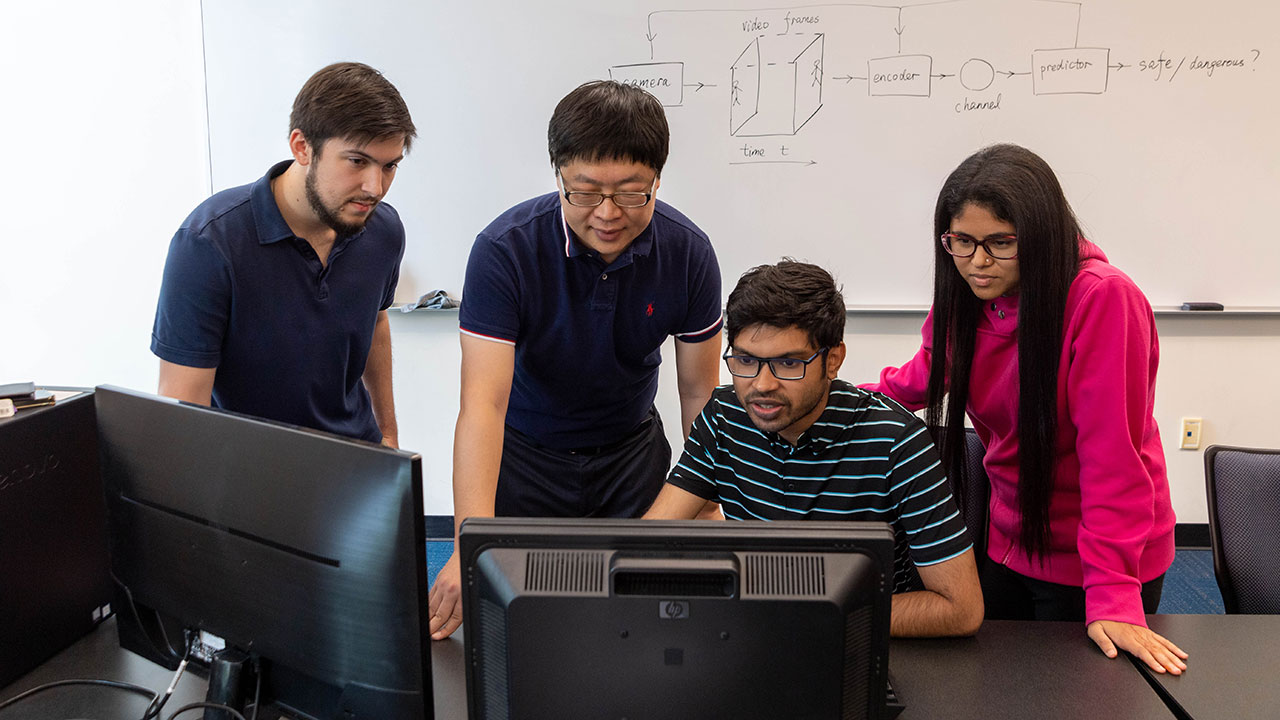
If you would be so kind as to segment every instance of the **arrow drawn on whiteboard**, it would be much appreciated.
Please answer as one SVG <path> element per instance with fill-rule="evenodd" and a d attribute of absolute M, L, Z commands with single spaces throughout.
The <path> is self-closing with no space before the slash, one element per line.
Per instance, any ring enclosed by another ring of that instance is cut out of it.
<path fill-rule="evenodd" d="M 998 74 L 1004 75 L 1008 78 L 1012 78 L 1014 76 L 1027 76 L 1031 74 L 1031 71 L 1025 72 L 1014 72 L 1005 70 L 1003 71 L 997 71 Z"/>
<path fill-rule="evenodd" d="M 809 161 L 744 161 L 730 162 L 729 165 L 771 164 L 793 164 L 807 166 L 811 166 L 817 164 L 813 159 Z"/>
<path fill-rule="evenodd" d="M 1109 68 L 1113 68 L 1118 71 L 1126 67 L 1130 67 L 1130 65 L 1127 65 L 1121 62 L 1117 63 L 1119 64 L 1113 65 L 1108 65 Z"/>
<path fill-rule="evenodd" d="M 847 84 L 852 80 L 857 80 L 866 81 L 868 78 L 848 75 L 843 76 L 833 76 L 832 79 L 835 80 L 843 80 Z"/>
<path fill-rule="evenodd" d="M 682 86 L 687 87 L 697 87 L 694 91 L 695 93 L 700 91 L 703 87 L 719 87 L 715 84 L 708 84 L 700 82 L 694 83 L 686 83 Z"/>

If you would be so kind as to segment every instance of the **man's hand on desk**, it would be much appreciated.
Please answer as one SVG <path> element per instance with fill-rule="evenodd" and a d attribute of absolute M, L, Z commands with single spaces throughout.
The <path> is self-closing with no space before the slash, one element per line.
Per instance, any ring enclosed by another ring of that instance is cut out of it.
<path fill-rule="evenodd" d="M 429 629 L 432 639 L 439 640 L 447 638 L 460 627 L 462 621 L 461 578 L 458 554 L 456 550 L 438 574 L 430 591 L 429 600 L 429 610 L 430 614 Z"/>
<path fill-rule="evenodd" d="M 1087 630 L 1089 636 L 1102 650 L 1107 657 L 1114 658 L 1118 655 L 1117 648 L 1127 651 L 1142 661 L 1155 672 L 1160 673 L 1168 672 L 1174 675 L 1180 675 L 1187 667 L 1185 661 L 1189 656 L 1169 640 L 1145 627 L 1117 621 L 1098 620 L 1089 624 Z"/>

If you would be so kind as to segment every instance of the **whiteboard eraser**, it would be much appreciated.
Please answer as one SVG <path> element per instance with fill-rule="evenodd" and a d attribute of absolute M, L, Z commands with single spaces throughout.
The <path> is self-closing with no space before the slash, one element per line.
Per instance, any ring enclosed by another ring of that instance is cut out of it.
<path fill-rule="evenodd" d="M 1181 310 L 1186 311 L 1223 311 L 1224 307 L 1221 303 L 1209 302 L 1184 302 L 1181 306 Z"/>

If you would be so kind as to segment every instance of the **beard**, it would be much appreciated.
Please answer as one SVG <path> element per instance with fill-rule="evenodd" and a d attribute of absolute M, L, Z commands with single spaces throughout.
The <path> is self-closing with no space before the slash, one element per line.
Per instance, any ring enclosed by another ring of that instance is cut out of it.
<path fill-rule="evenodd" d="M 325 225 L 336 232 L 339 239 L 345 238 L 354 235 L 362 230 L 367 219 L 372 213 L 372 208 L 365 218 L 355 223 L 345 222 L 340 219 L 339 214 L 341 206 L 335 209 L 326 206 L 316 187 L 315 173 L 309 170 L 306 174 L 304 184 L 305 196 L 316 217 Z M 376 204 L 377 200 L 372 200 L 371 204 Z"/>

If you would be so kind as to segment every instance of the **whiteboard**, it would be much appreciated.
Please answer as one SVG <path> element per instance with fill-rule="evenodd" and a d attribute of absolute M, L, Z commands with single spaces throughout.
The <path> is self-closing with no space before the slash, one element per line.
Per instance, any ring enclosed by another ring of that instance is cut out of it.
<path fill-rule="evenodd" d="M 582 81 L 612 77 L 649 88 L 666 104 L 673 140 L 659 195 L 686 213 L 709 234 L 720 259 L 727 293 L 743 270 L 787 255 L 819 263 L 836 272 L 850 305 L 927 305 L 931 292 L 933 204 L 944 177 L 970 152 L 993 142 L 1016 142 L 1037 151 L 1055 168 L 1087 233 L 1160 306 L 1200 299 L 1235 306 L 1280 306 L 1280 253 L 1271 235 L 1280 187 L 1280 77 L 1280 4 L 1266 2 L 1162 0 L 962 0 L 906 4 L 701 2 L 697 3 L 482 0 L 447 4 L 405 0 L 291 3 L 215 0 L 203 4 L 212 184 L 215 190 L 252 181 L 285 154 L 291 100 L 310 73 L 333 60 L 360 60 L 381 69 L 406 97 L 420 135 L 386 199 L 400 211 L 410 236 L 397 297 L 401 302 L 438 287 L 460 295 L 466 259 L 475 234 L 508 206 L 555 188 L 546 150 L 546 125 L 556 101 Z"/>

